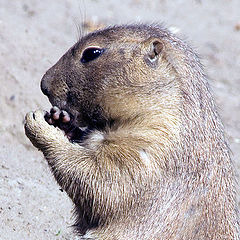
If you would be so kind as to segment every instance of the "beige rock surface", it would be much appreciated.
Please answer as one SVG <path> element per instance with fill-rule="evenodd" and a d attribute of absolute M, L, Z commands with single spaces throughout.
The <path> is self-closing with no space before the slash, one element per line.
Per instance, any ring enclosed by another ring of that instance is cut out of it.
<path fill-rule="evenodd" d="M 240 169 L 240 33 L 239 27 L 240 21 L 239 11 L 240 7 L 240 0 L 221 0 L 217 1 L 185 0 L 168 1 L 164 0 L 124 0 L 118 1 L 88 0 L 42 0 L 0 0 L 0 113 L 2 117 L 0 121 L 0 240 L 31 239 L 77 239 L 71 232 L 70 225 L 74 223 L 71 214 L 72 205 L 66 194 L 60 191 L 58 186 L 55 182 L 41 153 L 36 150 L 25 136 L 23 128 L 23 120 L 26 112 L 40 108 L 48 110 L 50 106 L 47 99 L 40 91 L 39 84 L 43 74 L 79 37 L 78 25 L 86 21 L 85 27 L 89 29 L 99 26 L 113 24 L 139 22 L 163 22 L 180 36 L 188 36 L 187 40 L 197 51 L 201 56 L 211 83 L 230 144 L 238 176 Z"/>

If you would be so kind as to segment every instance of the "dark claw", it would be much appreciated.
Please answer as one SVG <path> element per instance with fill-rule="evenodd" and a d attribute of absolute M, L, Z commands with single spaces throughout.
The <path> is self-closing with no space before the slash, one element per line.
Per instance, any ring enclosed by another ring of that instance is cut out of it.
<path fill-rule="evenodd" d="M 59 111 L 61 110 L 57 107 L 55 106 L 51 108 L 50 113 L 53 114 L 58 111 Z"/>
<path fill-rule="evenodd" d="M 53 125 L 55 121 L 51 118 L 51 114 L 48 112 L 46 112 L 44 116 L 45 120 L 51 125 Z"/>
<path fill-rule="evenodd" d="M 48 112 L 46 112 L 44 116 L 45 119 L 48 123 L 48 121 L 51 117 L 50 113 Z"/>

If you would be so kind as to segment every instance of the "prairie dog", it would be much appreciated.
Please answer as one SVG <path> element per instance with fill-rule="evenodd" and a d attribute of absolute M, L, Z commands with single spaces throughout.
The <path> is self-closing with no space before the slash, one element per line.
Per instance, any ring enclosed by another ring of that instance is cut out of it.
<path fill-rule="evenodd" d="M 188 45 L 161 26 L 149 25 L 123 25 L 111 27 L 91 33 L 79 40 L 42 78 L 41 85 L 43 93 L 47 95 L 53 107 L 50 113 L 40 110 L 26 114 L 25 132 L 34 146 L 42 151 L 58 183 L 67 193 L 75 205 L 76 215 L 75 228 L 82 239 L 113 240 L 142 240 L 239 239 L 239 235 L 234 183 L 234 174 L 228 146 L 225 140 L 223 127 L 216 110 L 213 97 L 198 57 Z"/>

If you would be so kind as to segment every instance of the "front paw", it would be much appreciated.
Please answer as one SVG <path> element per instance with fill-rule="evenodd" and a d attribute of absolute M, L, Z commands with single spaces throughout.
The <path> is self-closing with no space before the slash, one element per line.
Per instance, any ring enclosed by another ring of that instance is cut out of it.
<path fill-rule="evenodd" d="M 26 135 L 30 140 L 34 146 L 41 150 L 43 150 L 49 146 L 59 141 L 61 141 L 65 138 L 63 132 L 59 129 L 47 123 L 44 116 L 45 116 L 46 112 L 41 110 L 36 110 L 38 111 L 27 113 L 25 119 L 25 126 L 24 124 L 25 129 L 25 133 Z"/>

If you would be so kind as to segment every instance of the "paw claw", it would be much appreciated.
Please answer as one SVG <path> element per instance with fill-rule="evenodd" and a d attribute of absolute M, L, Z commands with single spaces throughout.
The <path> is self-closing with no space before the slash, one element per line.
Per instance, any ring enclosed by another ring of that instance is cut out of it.
<path fill-rule="evenodd" d="M 52 118 L 55 120 L 59 120 L 61 111 L 59 110 L 57 111 L 56 112 L 52 114 Z"/>
<path fill-rule="evenodd" d="M 33 112 L 32 111 L 32 116 L 34 120 L 39 121 L 45 120 L 44 119 L 44 115 L 45 117 L 46 112 L 42 110 L 37 110 Z"/>
<path fill-rule="evenodd" d="M 70 122 L 71 119 L 70 116 L 66 111 L 62 110 L 60 114 L 60 117 L 63 123 L 67 123 Z"/>

